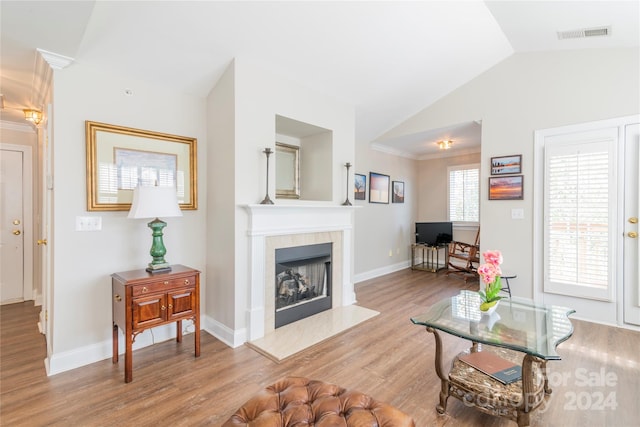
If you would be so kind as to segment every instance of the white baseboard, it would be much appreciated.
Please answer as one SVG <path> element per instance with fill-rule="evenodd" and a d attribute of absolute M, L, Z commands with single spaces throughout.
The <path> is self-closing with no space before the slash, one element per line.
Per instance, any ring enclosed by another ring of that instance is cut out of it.
<path fill-rule="evenodd" d="M 379 268 L 362 273 L 354 275 L 354 283 L 358 283 L 367 280 L 371 279 L 388 274 L 405 269 L 410 267 L 410 263 L 407 259 L 407 261 L 402 262 Z"/>
<path fill-rule="evenodd" d="M 64 372 L 113 357 L 112 356 L 112 340 L 108 339 L 101 342 L 89 345 L 64 352 L 54 353 L 49 357 L 44 360 L 46 370 L 48 376 Z M 135 341 L 132 347 L 134 351 L 141 348 L 168 340 L 175 339 L 176 335 L 176 328 L 175 324 L 169 324 L 146 330 L 137 336 Z M 186 320 L 182 322 L 183 328 L 183 334 L 186 335 L 193 332 L 193 322 Z M 125 347 L 123 333 L 119 331 L 118 350 L 120 355 L 124 354 Z"/>
<path fill-rule="evenodd" d="M 244 344 L 247 340 L 247 332 L 246 328 L 235 331 L 214 319 L 208 316 L 204 316 L 204 330 L 230 347 L 235 348 Z"/>
<path fill-rule="evenodd" d="M 42 306 L 43 302 L 42 294 L 35 291 L 34 289 L 33 294 L 35 297 L 34 298 L 34 306 Z"/>

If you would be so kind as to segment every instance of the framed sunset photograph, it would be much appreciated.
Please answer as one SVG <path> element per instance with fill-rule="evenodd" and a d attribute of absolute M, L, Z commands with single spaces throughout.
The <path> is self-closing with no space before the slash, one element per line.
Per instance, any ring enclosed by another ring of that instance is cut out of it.
<path fill-rule="evenodd" d="M 511 156 L 493 157 L 491 159 L 491 175 L 501 175 L 518 174 L 522 172 L 521 164 L 522 162 L 522 155 L 509 155 Z"/>
<path fill-rule="evenodd" d="M 489 177 L 489 200 L 523 200 L 523 175 L 516 175 L 518 176 L 498 177 Z"/>
<path fill-rule="evenodd" d="M 389 204 L 389 194 L 390 176 L 373 172 L 370 172 L 369 195 L 369 203 L 378 203 Z"/>

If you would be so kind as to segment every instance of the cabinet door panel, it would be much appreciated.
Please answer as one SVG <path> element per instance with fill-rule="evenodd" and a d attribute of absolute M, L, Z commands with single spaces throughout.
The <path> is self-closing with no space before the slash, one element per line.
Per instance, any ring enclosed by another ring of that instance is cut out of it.
<path fill-rule="evenodd" d="M 170 306 L 169 316 L 169 320 L 176 318 L 183 318 L 192 316 L 194 314 L 195 302 L 195 289 L 186 289 L 168 293 L 168 298 Z"/>
<path fill-rule="evenodd" d="M 164 322 L 165 321 L 167 304 L 166 303 L 166 294 L 157 294 L 133 299 L 132 303 L 133 317 L 133 328 L 147 327 Z"/>

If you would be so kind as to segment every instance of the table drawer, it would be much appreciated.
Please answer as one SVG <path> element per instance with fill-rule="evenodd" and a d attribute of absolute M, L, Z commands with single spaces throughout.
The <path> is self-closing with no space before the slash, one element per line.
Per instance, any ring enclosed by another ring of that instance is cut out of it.
<path fill-rule="evenodd" d="M 163 292 L 169 289 L 174 289 L 180 287 L 195 287 L 196 281 L 196 275 L 186 277 L 164 280 L 159 280 L 156 282 L 134 285 L 132 287 L 132 294 L 134 297 L 158 292 Z"/>

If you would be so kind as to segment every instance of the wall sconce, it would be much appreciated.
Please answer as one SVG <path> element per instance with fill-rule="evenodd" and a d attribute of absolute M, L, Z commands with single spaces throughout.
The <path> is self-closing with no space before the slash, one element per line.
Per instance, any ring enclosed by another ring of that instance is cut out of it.
<path fill-rule="evenodd" d="M 42 112 L 38 110 L 28 109 L 24 109 L 23 111 L 25 116 L 25 120 L 29 121 L 37 125 L 42 121 L 43 116 Z"/>
<path fill-rule="evenodd" d="M 453 141 L 449 140 L 445 140 L 437 142 L 437 146 L 438 145 L 440 149 L 444 149 L 445 150 L 451 148 Z"/>

